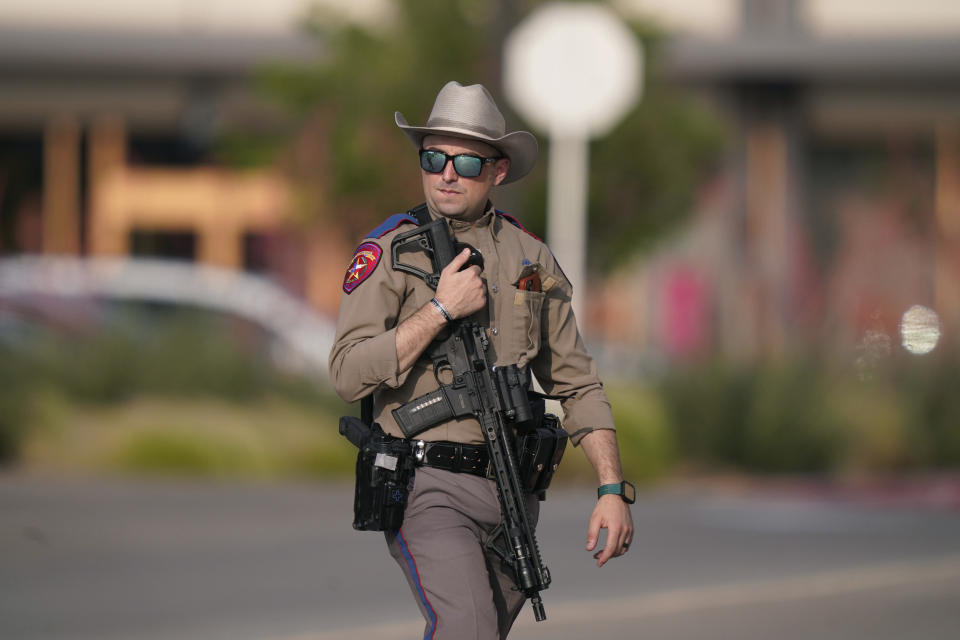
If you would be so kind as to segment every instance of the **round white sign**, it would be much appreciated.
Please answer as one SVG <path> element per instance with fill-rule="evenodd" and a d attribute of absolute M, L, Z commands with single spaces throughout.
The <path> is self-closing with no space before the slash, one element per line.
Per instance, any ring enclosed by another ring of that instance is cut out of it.
<path fill-rule="evenodd" d="M 504 45 L 504 90 L 518 112 L 533 126 L 554 136 L 573 137 L 595 137 L 606 134 L 633 106 L 641 94 L 642 54 L 639 42 L 633 33 L 609 8 L 598 4 L 560 3 L 545 5 L 534 12 L 512 32 Z"/>

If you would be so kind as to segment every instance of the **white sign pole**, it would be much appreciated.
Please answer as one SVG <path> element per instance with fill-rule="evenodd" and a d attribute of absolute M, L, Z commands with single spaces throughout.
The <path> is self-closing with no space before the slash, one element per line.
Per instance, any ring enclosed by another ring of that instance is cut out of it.
<path fill-rule="evenodd" d="M 548 218 L 547 243 L 561 262 L 561 266 L 573 286 L 574 293 L 573 302 L 574 313 L 583 321 L 584 315 L 586 276 L 585 272 L 587 227 L 588 141 L 584 135 L 580 137 L 555 135 L 550 139 L 548 166 L 548 195 L 547 202 Z"/>
<path fill-rule="evenodd" d="M 535 127 L 550 134 L 548 205 L 548 243 L 574 287 L 573 308 L 582 323 L 586 294 L 586 269 L 588 157 L 588 140 L 608 132 L 636 103 L 640 91 L 642 60 L 639 44 L 633 34 L 607 6 L 597 4 L 563 2 L 545 5 L 537 9 L 512 32 L 504 45 L 504 82 L 507 95 L 518 112 Z"/>

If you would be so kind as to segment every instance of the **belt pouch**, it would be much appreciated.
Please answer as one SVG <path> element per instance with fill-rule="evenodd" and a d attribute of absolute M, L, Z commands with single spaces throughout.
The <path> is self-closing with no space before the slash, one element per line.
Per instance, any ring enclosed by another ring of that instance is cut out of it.
<path fill-rule="evenodd" d="M 545 499 L 545 493 L 550 484 L 564 453 L 568 438 L 568 434 L 560 425 L 559 419 L 554 414 L 544 414 L 540 426 L 520 433 L 518 440 L 518 463 L 521 483 L 525 491 L 537 494 L 541 500 Z"/>
<path fill-rule="evenodd" d="M 409 443 L 405 440 L 388 436 L 377 428 L 358 451 L 356 467 L 356 479 L 353 528 L 357 530 L 374 531 L 396 530 L 401 526 L 412 480 L 414 461 Z"/>

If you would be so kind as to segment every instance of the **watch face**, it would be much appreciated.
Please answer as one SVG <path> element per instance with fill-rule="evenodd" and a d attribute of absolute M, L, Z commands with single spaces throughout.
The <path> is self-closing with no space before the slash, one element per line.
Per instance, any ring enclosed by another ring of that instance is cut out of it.
<path fill-rule="evenodd" d="M 635 488 L 630 482 L 624 481 L 621 486 L 623 491 L 623 497 L 628 503 L 633 504 L 636 498 L 636 493 Z"/>

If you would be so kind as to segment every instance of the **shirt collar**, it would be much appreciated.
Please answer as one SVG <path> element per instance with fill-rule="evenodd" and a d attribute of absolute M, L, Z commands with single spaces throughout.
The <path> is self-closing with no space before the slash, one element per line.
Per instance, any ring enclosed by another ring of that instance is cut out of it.
<path fill-rule="evenodd" d="M 495 210 L 491 202 L 488 200 L 485 212 L 482 215 L 479 219 L 472 223 L 454 219 L 449 219 L 450 227 L 455 230 L 462 230 L 467 229 L 473 226 L 480 228 L 487 227 L 491 225 L 495 218 Z"/>

